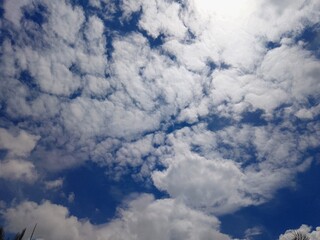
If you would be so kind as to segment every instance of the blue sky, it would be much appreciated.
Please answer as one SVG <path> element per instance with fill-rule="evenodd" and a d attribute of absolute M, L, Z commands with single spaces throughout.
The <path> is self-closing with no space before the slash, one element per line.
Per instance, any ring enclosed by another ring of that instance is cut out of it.
<path fill-rule="evenodd" d="M 293 230 L 299 230 L 309 235 L 311 240 L 320 239 L 320 223 L 317 217 L 320 213 L 319 169 L 320 117 L 320 63 L 319 59 L 320 27 L 320 2 L 315 0 L 306 1 L 226 0 L 187 0 L 183 1 L 165 0 L 63 0 L 51 1 L 29 0 L 1 0 L 0 18 L 0 222 L 9 234 L 18 232 L 27 227 L 26 240 L 37 222 L 35 239 L 154 240 L 192 239 L 207 240 L 287 240 Z"/>

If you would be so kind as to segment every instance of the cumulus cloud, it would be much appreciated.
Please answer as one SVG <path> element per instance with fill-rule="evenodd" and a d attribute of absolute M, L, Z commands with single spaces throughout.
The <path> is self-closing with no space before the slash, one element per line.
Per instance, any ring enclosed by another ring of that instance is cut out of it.
<path fill-rule="evenodd" d="M 13 0 L 15 1 L 5 1 L 4 4 L 4 9 L 6 9 L 5 14 L 6 19 L 10 21 L 16 25 L 17 26 L 21 25 L 20 24 L 20 21 L 22 17 L 23 14 L 22 13 L 21 7 L 25 6 L 26 5 L 31 1 L 27 0 L 21 1 L 17 1 Z"/>
<path fill-rule="evenodd" d="M 68 240 L 77 239 L 133 239 L 137 239 L 146 240 L 151 238 L 156 240 L 171 239 L 188 239 L 192 240 L 199 239 L 219 239 L 223 240 L 232 239 L 228 236 L 219 232 L 219 221 L 215 218 L 189 208 L 177 201 L 170 199 L 155 200 L 151 195 L 142 195 L 127 202 L 126 207 L 118 210 L 118 218 L 106 224 L 98 225 L 93 225 L 87 220 L 82 220 L 70 215 L 67 208 L 63 206 L 54 204 L 46 200 L 40 204 L 26 201 L 15 207 L 7 209 L 4 215 L 8 229 L 14 232 L 24 228 L 26 223 L 33 224 L 38 222 L 36 236 L 47 240 L 54 239 L 64 239 Z"/>
<path fill-rule="evenodd" d="M 39 140 L 39 136 L 33 135 L 23 130 L 19 131 L 15 131 L 14 129 L 11 131 L 7 129 L 1 128 L 0 129 L 0 148 L 8 150 L 8 156 L 13 157 L 28 157 L 36 145 L 38 140 Z"/>
<path fill-rule="evenodd" d="M 3 178 L 9 180 L 16 180 L 28 182 L 34 182 L 38 177 L 38 175 L 35 169 L 35 166 L 30 162 L 21 160 L 7 159 L 9 160 L 1 161 L 0 164 L 0 178 Z"/>
<path fill-rule="evenodd" d="M 318 84 L 317 79 L 319 68 L 319 62 L 309 51 L 303 50 L 301 46 L 292 46 L 284 44 L 280 47 L 272 50 L 267 53 L 261 65 L 261 69 L 260 70 L 262 74 L 264 79 L 268 81 L 275 79 L 279 88 L 285 90 L 289 95 L 293 97 L 298 101 L 306 101 L 306 96 L 314 96 L 316 99 L 318 93 L 313 89 L 318 88 Z M 273 63 L 277 60 L 277 64 Z M 304 81 L 300 81 L 303 77 Z"/>
<path fill-rule="evenodd" d="M 170 161 L 169 166 L 164 172 L 154 172 L 152 176 L 154 183 L 159 189 L 165 190 L 174 198 L 180 199 L 194 207 L 205 208 L 207 207 L 209 211 L 219 214 L 233 211 L 240 206 L 245 206 L 253 203 L 255 201 L 246 195 L 243 183 L 245 176 L 234 162 L 230 161 L 214 159 L 206 159 L 187 152 L 186 155 L 178 156 L 171 160 Z"/>
<path fill-rule="evenodd" d="M 156 187 L 169 193 L 172 197 L 180 199 L 194 207 L 203 208 L 216 214 L 228 213 L 248 205 L 256 205 L 269 200 L 277 189 L 287 186 L 291 186 L 294 174 L 306 170 L 310 165 L 311 159 L 304 159 L 302 153 L 306 151 L 305 147 L 311 144 L 305 144 L 305 137 L 311 136 L 316 137 L 311 129 L 299 137 L 289 130 L 285 131 L 281 125 L 274 128 L 266 126 L 255 127 L 248 125 L 239 128 L 232 126 L 216 131 L 210 131 L 205 124 L 190 128 L 186 127 L 168 136 L 166 140 L 167 148 L 163 155 L 158 158 L 167 169 L 153 172 L 151 176 Z M 255 151 L 248 154 L 248 149 Z"/>
<path fill-rule="evenodd" d="M 1 164 L 8 171 L 0 173 L 3 178 L 26 179 L 33 182 L 38 168 L 46 172 L 57 171 L 83 164 L 87 160 L 91 160 L 111 169 L 112 174 L 119 178 L 130 168 L 138 169 L 135 177 L 140 180 L 151 179 L 156 187 L 167 192 L 174 199 L 157 201 L 147 204 L 160 207 L 165 203 L 171 206 L 177 199 L 190 207 L 207 210 L 219 214 L 228 213 L 245 206 L 259 204 L 271 198 L 277 189 L 290 185 L 296 173 L 306 170 L 312 161 L 306 151 L 319 146 L 320 128 L 314 119 L 319 115 L 318 94 L 319 59 L 306 47 L 306 43 L 296 40 L 304 28 L 318 23 L 320 5 L 318 1 L 241 1 L 165 1 L 123 0 L 117 8 L 108 1 L 89 1 L 90 6 L 98 12 L 86 10 L 68 1 L 30 1 L 5 1 L 1 28 L 10 29 L 1 42 L 0 84 L 1 123 L 17 126 L 15 132 L 4 128 L 0 128 L 0 146 L 8 152 Z M 115 8 L 118 12 L 118 25 L 129 30 L 124 34 L 112 24 L 107 24 L 108 16 Z M 114 227 L 125 226 L 125 232 L 139 229 L 128 220 L 115 221 Z M 68 215 L 65 208 L 60 215 L 69 222 L 94 228 L 88 223 L 82 223 Z M 38 23 L 27 16 L 38 9 L 40 4 L 44 10 L 40 14 L 43 20 Z M 48 189 L 58 187 L 62 184 L 59 180 L 44 184 Z M 43 205 L 29 205 L 37 209 L 42 206 L 61 207 L 47 203 Z M 134 17 L 138 18 L 136 27 L 131 26 Z M 153 211 L 151 206 L 141 211 Z M 190 234 L 184 230 L 176 234 Z"/>
<path fill-rule="evenodd" d="M 38 223 L 37 228 L 37 236 L 46 239 L 95 239 L 91 237 L 93 233 L 93 226 L 87 221 L 80 221 L 75 217 L 69 215 L 68 209 L 62 206 L 53 204 L 48 201 L 44 201 L 43 203 L 39 205 L 34 202 L 30 202 L 26 201 L 14 208 L 9 208 L 4 214 L 6 221 L 8 230 L 14 232 L 18 232 L 28 226 L 28 231 L 33 228 L 34 224 Z M 26 224 L 31 224 L 27 226 Z"/>
<path fill-rule="evenodd" d="M 12 130 L 0 128 L 0 149 L 7 151 L 4 157 L 0 162 L 0 178 L 8 180 L 15 180 L 24 181 L 29 183 L 33 182 L 38 178 L 38 174 L 35 167 L 33 163 L 28 160 L 32 151 L 36 145 L 39 138 L 38 136 L 30 134 L 24 130 L 10 129 Z"/>

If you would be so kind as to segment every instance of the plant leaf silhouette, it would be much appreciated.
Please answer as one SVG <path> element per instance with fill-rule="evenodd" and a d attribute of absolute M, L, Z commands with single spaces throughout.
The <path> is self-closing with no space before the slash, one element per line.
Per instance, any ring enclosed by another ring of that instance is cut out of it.
<path fill-rule="evenodd" d="M 23 231 L 22 232 L 17 234 L 14 239 L 15 240 L 22 240 L 23 236 L 24 236 L 26 229 L 27 228 L 23 229 Z"/>
<path fill-rule="evenodd" d="M 299 231 L 295 231 L 293 232 L 292 233 L 292 240 L 310 240 L 309 236 L 305 233 Z"/>

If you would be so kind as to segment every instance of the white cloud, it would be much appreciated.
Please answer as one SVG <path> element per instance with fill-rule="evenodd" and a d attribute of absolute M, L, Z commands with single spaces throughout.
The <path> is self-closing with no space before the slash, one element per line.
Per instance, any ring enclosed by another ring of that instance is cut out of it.
<path fill-rule="evenodd" d="M 9 129 L 0 128 L 0 148 L 8 151 L 3 160 L 0 161 L 0 178 L 8 180 L 15 180 L 24 181 L 29 183 L 33 182 L 38 178 L 38 174 L 35 167 L 33 163 L 25 159 L 30 158 L 31 151 L 33 150 L 39 140 L 39 136 L 33 135 L 23 130 L 18 130 L 13 128 L 9 130 Z"/>
<path fill-rule="evenodd" d="M 19 131 L 11 131 L 7 129 L 1 128 L 0 129 L 0 148 L 9 150 L 8 155 L 8 156 L 13 157 L 28 157 L 30 153 L 34 148 L 36 144 L 40 137 L 35 135 L 33 135 L 23 130 Z"/>
<path fill-rule="evenodd" d="M 212 153 L 212 149 L 217 148 L 217 138 L 210 132 L 200 126 L 194 127 L 192 132 L 187 128 L 182 129 L 169 137 L 171 148 L 170 154 L 160 156 L 160 159 L 167 168 L 165 171 L 156 171 L 152 173 L 152 178 L 156 187 L 167 192 L 173 197 L 181 200 L 191 206 L 198 208 L 202 208 L 217 214 L 221 214 L 234 211 L 240 207 L 259 203 L 260 199 L 250 195 L 250 191 L 245 184 L 246 176 L 238 164 L 228 159 L 224 159 L 217 151 Z M 192 152 L 192 146 L 200 146 L 199 152 Z"/>
<path fill-rule="evenodd" d="M 63 178 L 58 178 L 58 179 L 50 181 L 46 181 L 44 182 L 45 186 L 46 189 L 50 190 L 54 189 L 58 189 L 62 187 L 64 180 Z"/>
<path fill-rule="evenodd" d="M 152 176 L 155 186 L 162 190 L 166 190 L 173 198 L 179 199 L 194 207 L 206 209 L 217 214 L 221 214 L 233 211 L 243 206 L 255 204 L 255 200 L 251 196 L 247 196 L 244 184 L 245 176 L 234 162 L 230 161 L 213 159 L 206 159 L 195 155 L 185 150 L 185 155 L 179 156 L 175 156 L 175 159 L 169 160 L 169 166 L 164 172 L 154 172 Z"/>
<path fill-rule="evenodd" d="M 46 20 L 41 27 L 24 18 L 21 11 L 28 2 L 5 1 L 5 16 L 13 25 L 4 21 L 15 41 L 5 39 L 1 48 L 1 55 L 5 60 L 0 66 L 1 78 L 1 98 L 8 118 L 16 121 L 22 130 L 16 135 L 5 129 L 0 129 L 0 147 L 8 150 L 8 158 L 1 163 L 11 172 L 14 179 L 28 179 L 34 181 L 34 165 L 48 171 L 56 171 L 79 165 L 89 159 L 112 168 L 118 178 L 127 166 L 139 168 L 138 180 L 152 175 L 155 186 L 192 207 L 202 207 L 221 214 L 252 204 L 258 204 L 270 198 L 277 189 L 288 185 L 297 172 L 306 170 L 311 161 L 302 154 L 308 149 L 319 146 L 320 130 L 318 124 L 311 122 L 307 126 L 301 125 L 303 132 L 299 132 L 291 119 L 311 120 L 319 114 L 318 106 L 310 106 L 307 100 L 311 97 L 318 99 L 319 60 L 306 50 L 303 42 L 295 43 L 296 36 L 307 26 L 319 22 L 318 14 L 320 7 L 319 1 L 258 1 L 248 0 L 236 1 L 185 1 L 183 5 L 175 1 L 121 1 L 120 6 L 124 12 L 121 21 L 128 21 L 134 12 L 141 11 L 138 27 L 153 38 L 163 35 L 163 45 L 154 48 L 141 32 L 123 34 L 115 31 L 103 22 L 102 9 L 97 18 L 92 11 L 86 19 L 84 9 L 72 5 L 67 1 L 43 1 L 47 9 Z M 261 117 L 267 122 L 266 126 L 253 126 L 242 123 L 243 112 L 263 110 Z M 209 130 L 213 116 L 224 117 L 229 123 L 216 130 Z M 132 228 L 130 220 L 121 220 L 114 225 L 124 225 L 128 232 Z M 101 9 L 110 2 L 89 1 L 91 5 Z M 22 70 L 30 75 L 29 82 L 24 84 L 20 76 Z M 279 47 L 272 49 L 265 47 L 268 41 L 279 43 Z M 59 186 L 60 182 L 47 182 L 47 188 Z M 154 171 L 157 164 L 165 167 L 164 171 Z M 275 127 L 274 122 L 280 116 L 282 123 Z M 185 121 L 193 125 L 182 129 Z M 36 40 L 30 32 L 38 32 Z M 9 174 L 2 172 L 2 176 L 8 179 Z M 32 151 L 32 161 L 26 161 Z M 34 1 L 29 7 L 35 7 L 38 2 Z M 112 45 L 112 49 L 106 49 L 107 43 Z M 163 206 L 158 202 L 149 205 Z M 68 221 L 73 222 L 72 218 L 64 217 Z"/>
<path fill-rule="evenodd" d="M 89 0 L 90 5 L 96 7 L 101 7 L 101 1 L 99 0 Z"/>
<path fill-rule="evenodd" d="M 142 240 L 152 239 L 159 240 L 179 239 L 202 240 L 213 239 L 226 240 L 231 238 L 219 232 L 219 222 L 215 217 L 206 215 L 200 212 L 190 209 L 180 202 L 170 199 L 154 200 L 152 196 L 148 195 L 142 195 L 128 202 L 126 208 L 122 208 L 118 210 L 118 218 L 114 219 L 108 223 L 100 225 L 94 225 L 86 220 L 82 220 L 70 215 L 67 208 L 45 201 L 40 204 L 26 201 L 15 207 L 7 209 L 4 213 L 4 217 L 8 230 L 14 232 L 19 231 L 24 228 L 28 222 L 28 230 L 32 229 L 33 225 L 37 223 L 36 237 L 40 237 L 47 240 L 54 239 L 64 239 L 68 240 L 79 239 L 92 239 L 107 240 L 111 239 Z"/>
<path fill-rule="evenodd" d="M 106 42 L 105 36 L 103 35 L 105 30 L 103 22 L 101 19 L 95 16 L 90 17 L 86 23 L 85 32 L 84 30 L 85 41 L 81 47 L 83 48 L 82 52 L 76 54 L 82 71 L 89 75 L 96 76 L 104 76 L 107 62 L 105 54 L 107 53 L 105 48 Z"/>
<path fill-rule="evenodd" d="M 92 146 L 83 146 L 88 142 L 93 145 L 96 137 L 106 138 L 111 137 L 131 139 L 137 138 L 144 132 L 158 130 L 161 122 L 165 122 L 178 114 L 179 121 L 197 122 L 199 117 L 205 117 L 213 112 L 221 114 L 232 113 L 232 117 L 239 119 L 239 115 L 248 108 L 261 108 L 269 113 L 282 104 L 297 99 L 294 95 L 300 92 L 302 96 L 310 92 L 310 86 L 314 83 L 316 74 L 310 74 L 303 70 L 297 70 L 295 80 L 309 74 L 309 85 L 305 86 L 296 81 L 297 90 L 291 93 L 279 83 L 271 83 L 269 75 L 277 70 L 270 71 L 267 66 L 273 66 L 279 56 L 269 57 L 280 53 L 280 49 L 293 52 L 292 58 L 299 59 L 297 65 L 305 64 L 309 70 L 316 69 L 318 63 L 299 47 L 284 46 L 269 53 L 265 56 L 264 40 L 255 37 L 249 23 L 243 25 L 244 31 L 240 25 L 249 19 L 259 17 L 253 14 L 261 5 L 247 1 L 240 5 L 241 11 L 225 8 L 231 1 L 224 3 L 190 2 L 185 9 L 177 3 L 156 1 L 149 2 L 141 1 L 137 2 L 125 1 L 121 5 L 125 11 L 124 15 L 128 17 L 142 6 L 142 15 L 138 25 L 155 37 L 161 33 L 169 37 L 161 48 L 151 49 L 146 38 L 139 34 L 132 34 L 113 38 L 113 51 L 110 66 L 106 59 L 105 38 L 103 34 L 108 27 L 96 16 L 91 16 L 85 23 L 82 9 L 63 2 L 45 4 L 48 9 L 47 22 L 43 24 L 44 33 L 40 43 L 47 44 L 48 48 L 25 46 L 24 41 L 14 46 L 7 45 L 6 59 L 18 62 L 21 70 L 28 70 L 37 85 L 48 94 L 41 94 L 30 101 L 25 101 L 31 94 L 28 89 L 12 79 L 10 88 L 20 89 L 19 97 L 12 97 L 8 91 L 8 111 L 11 116 L 31 116 L 56 122 L 59 128 L 67 130 L 68 136 L 54 128 L 42 129 L 42 135 L 52 135 L 45 139 L 58 139 L 68 143 L 68 156 L 75 148 L 90 152 L 96 148 Z M 229 70 L 214 71 L 210 76 L 205 76 L 209 73 L 208 61 L 214 61 L 218 66 L 224 63 L 234 67 Z M 11 69 L 6 65 L 7 76 L 16 79 L 20 68 Z M 174 25 L 163 23 L 158 16 L 175 18 L 170 20 Z M 63 98 L 72 94 L 79 90 L 79 97 L 73 100 Z M 252 64 L 256 65 L 263 61 L 262 67 L 257 68 L 260 73 L 255 73 Z M 194 38 L 186 37 L 186 26 L 194 34 Z M 72 31 L 65 32 L 67 23 L 75 25 Z M 165 55 L 167 51 L 177 58 L 177 63 Z M 227 21 L 225 15 L 240 21 L 233 25 L 233 20 Z M 288 67 L 287 72 L 299 68 L 295 65 Z M 107 70 L 112 74 L 110 78 L 104 77 Z M 235 49 L 244 50 L 243 54 L 234 51 Z M 243 69 L 253 71 L 249 74 L 244 73 Z M 72 73 L 72 66 L 79 70 Z M 207 11 L 199 17 L 199 11 Z M 313 11 L 306 4 L 307 11 Z M 231 33 L 238 37 L 228 37 Z M 61 154 L 49 154 L 49 156 L 57 156 Z M 300 4 L 294 3 L 293 9 Z M 205 91 L 209 92 L 209 96 L 205 96 Z M 286 81 L 286 86 L 291 84 Z"/>
<path fill-rule="evenodd" d="M 0 164 L 0 178 L 3 178 L 7 180 L 14 180 L 23 181 L 29 183 L 31 183 L 35 181 L 38 177 L 38 175 L 33 164 L 33 163 L 27 161 L 21 160 L 7 159 L 9 160 L 1 161 Z"/>
<path fill-rule="evenodd" d="M 314 89 L 317 89 L 319 84 L 316 77 L 319 75 L 319 69 L 320 65 L 319 61 L 312 56 L 310 52 L 303 50 L 301 46 L 291 46 L 283 45 L 280 47 L 269 51 L 262 62 L 260 71 L 266 81 L 276 81 L 278 87 L 288 93 L 290 97 L 300 101 L 306 101 L 306 97 L 311 96 L 318 97 L 318 92 Z M 301 79 L 305 79 L 302 82 Z"/>
<path fill-rule="evenodd" d="M 312 108 L 311 110 L 303 108 L 304 109 L 301 109 L 295 113 L 295 116 L 301 119 L 312 119 L 314 115 L 313 111 L 311 111 L 315 108 Z"/>
<path fill-rule="evenodd" d="M 22 0 L 24 1 L 18 0 L 6 0 L 5 2 L 4 0 L 4 5 L 5 15 L 4 13 L 5 18 L 13 23 L 18 27 L 20 27 L 20 21 L 22 17 L 22 12 L 21 7 L 30 4 L 31 0 Z"/>
<path fill-rule="evenodd" d="M 187 29 L 180 17 L 181 9 L 180 3 L 155 0 L 149 1 L 140 0 L 138 1 L 125 0 L 122 3 L 122 8 L 124 12 L 123 17 L 126 19 L 130 19 L 130 15 L 135 12 L 137 12 L 142 8 L 142 14 L 138 24 L 140 28 L 146 30 L 151 37 L 156 38 L 161 34 L 164 34 L 170 38 L 171 37 L 179 38 L 179 39 L 183 38 L 186 33 Z"/>
<path fill-rule="evenodd" d="M 139 198 L 130 202 L 128 210 L 121 210 L 120 213 L 121 218 L 110 223 L 108 227 L 100 232 L 108 237 L 106 239 L 138 239 L 142 240 L 153 239 L 204 239 L 231 239 L 226 235 L 219 233 L 219 223 L 217 219 L 191 209 L 182 204 L 177 201 L 170 199 L 155 200 L 149 195 L 144 195 Z"/>
<path fill-rule="evenodd" d="M 179 17 L 180 11 L 181 11 L 179 3 L 171 2 L 169 3 L 165 1 L 160 1 L 156 0 L 154 1 L 142 1 L 143 14 L 139 22 L 139 26 L 144 29 L 147 30 L 150 35 L 155 38 L 159 36 L 162 33 L 169 37 L 173 36 L 176 38 L 183 38 L 186 33 L 187 29 Z"/>
<path fill-rule="evenodd" d="M 62 206 L 53 204 L 48 201 L 45 201 L 39 205 L 34 202 L 30 202 L 26 201 L 14 208 L 9 208 L 4 214 L 6 221 L 8 231 L 18 232 L 27 227 L 29 231 L 25 234 L 30 236 L 30 231 L 37 222 L 36 236 L 47 240 L 54 239 L 64 239 L 68 240 L 83 239 L 93 239 L 93 226 L 87 221 L 80 221 L 75 217 L 69 215 L 68 209 Z"/>
<path fill-rule="evenodd" d="M 252 239 L 252 237 L 254 238 L 255 236 L 263 234 L 262 233 L 262 229 L 259 227 L 254 227 L 247 229 L 245 232 L 245 238 L 248 239 Z"/>
<path fill-rule="evenodd" d="M 180 199 L 190 206 L 201 208 L 220 214 L 229 213 L 245 206 L 256 205 L 269 200 L 277 189 L 292 185 L 295 173 L 307 170 L 312 160 L 302 155 L 314 140 L 305 140 L 312 136 L 317 137 L 313 133 L 319 130 L 311 130 L 299 136 L 289 130 L 285 131 L 281 125 L 276 127 L 263 126 L 257 127 L 245 125 L 240 128 L 232 126 L 213 132 L 208 130 L 205 125 L 196 125 L 190 129 L 186 127 L 169 135 L 166 143 L 168 148 L 167 153 L 158 158 L 167 169 L 160 171 L 153 171 L 152 178 L 155 186 L 169 193 L 171 197 Z M 248 154 L 248 149 L 254 150 Z M 305 141 L 311 142 L 307 145 Z"/>
<path fill-rule="evenodd" d="M 47 3 L 51 13 L 48 24 L 56 34 L 64 40 L 70 43 L 74 43 L 78 37 L 78 33 L 85 19 L 83 12 L 81 8 L 76 6 L 72 7 L 70 3 L 61 0 L 56 2 L 46 1 L 46 5 Z M 73 26 L 70 30 L 69 26 Z"/>

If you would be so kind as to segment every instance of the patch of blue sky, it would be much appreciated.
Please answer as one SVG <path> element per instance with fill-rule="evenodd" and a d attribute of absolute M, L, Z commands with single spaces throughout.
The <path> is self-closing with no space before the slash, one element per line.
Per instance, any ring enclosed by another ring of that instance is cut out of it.
<path fill-rule="evenodd" d="M 134 171 L 127 171 L 131 173 L 122 176 L 118 181 L 107 177 L 105 169 L 90 161 L 89 160 L 86 164 L 78 168 L 69 170 L 56 177 L 63 177 L 65 182 L 62 191 L 66 194 L 73 192 L 75 196 L 74 202 L 69 204 L 69 210 L 74 215 L 81 218 L 89 218 L 91 222 L 97 224 L 104 223 L 115 217 L 117 207 L 125 200 L 136 194 L 143 193 L 148 193 L 152 194 L 157 198 L 161 198 L 167 196 L 151 185 L 146 185 L 133 179 L 130 174 Z"/>
<path fill-rule="evenodd" d="M 165 35 L 163 34 L 159 34 L 159 36 L 155 38 L 151 37 L 145 30 L 139 30 L 142 34 L 148 41 L 151 48 L 156 48 L 160 46 L 164 43 Z"/>
<path fill-rule="evenodd" d="M 8 181 L 1 179 L 0 180 L 0 200 L 3 201 L 9 206 L 18 202 L 20 202 L 26 199 L 30 199 L 30 201 L 41 202 L 42 199 L 43 201 L 43 196 L 45 196 L 50 200 L 57 198 L 55 194 L 46 193 L 43 188 L 39 182 L 35 182 L 31 184 L 25 184 L 22 182 L 12 181 Z"/>
<path fill-rule="evenodd" d="M 129 174 L 124 175 L 118 180 L 107 177 L 105 169 L 90 160 L 80 167 L 63 171 L 58 173 L 52 173 L 50 177 L 52 180 L 62 178 L 64 183 L 61 188 L 52 189 L 47 190 L 38 182 L 31 184 L 17 184 L 17 182 L 9 182 L 0 179 L 0 200 L 5 202 L 9 207 L 13 200 L 19 202 L 27 199 L 39 203 L 43 200 L 43 195 L 48 200 L 55 204 L 63 205 L 68 207 L 70 214 L 79 218 L 89 219 L 91 223 L 96 224 L 106 223 L 116 217 L 116 210 L 124 201 L 129 199 L 142 193 L 150 193 L 158 199 L 168 197 L 166 193 L 160 191 L 150 184 L 147 184 L 134 180 L 131 175 L 133 172 L 132 168 Z M 74 199 L 70 200 L 70 194 L 74 195 Z M 0 225 L 4 222 L 0 218 Z"/>
<path fill-rule="evenodd" d="M 4 128 L 8 128 L 12 126 L 18 126 L 18 124 L 27 120 L 27 118 L 23 116 L 10 116 L 12 115 L 8 114 L 7 109 L 8 108 L 7 105 L 6 101 L 1 101 L 0 113 L 0 127 Z"/>
<path fill-rule="evenodd" d="M 184 122 L 179 122 L 173 121 L 168 124 L 170 125 L 165 125 L 168 127 L 165 130 L 166 134 L 169 134 L 184 128 L 186 127 L 190 127 L 196 124 L 192 123 Z"/>
<path fill-rule="evenodd" d="M 314 25 L 306 27 L 302 32 L 302 33 L 297 36 L 295 40 L 297 41 L 295 42 L 302 41 L 305 43 L 306 43 L 305 48 L 310 51 L 319 59 L 320 57 L 320 25 L 319 23 Z"/>
<path fill-rule="evenodd" d="M 224 117 L 214 114 L 212 114 L 212 115 L 200 118 L 197 122 L 192 123 L 186 122 L 185 121 L 181 122 L 177 121 L 176 117 L 172 116 L 170 121 L 169 119 L 169 124 L 167 124 L 167 122 L 164 123 L 166 135 L 171 133 L 187 127 L 189 128 L 196 125 L 200 123 L 206 123 L 207 125 L 207 129 L 214 132 L 222 129 L 232 125 L 234 123 L 233 119 L 228 118 Z"/>
<path fill-rule="evenodd" d="M 0 1 L 1 4 L 0 9 L 0 17 L 2 20 L 4 13 L 4 8 L 2 6 L 3 2 L 2 4 L 3 1 L 4 0 Z"/>
<path fill-rule="evenodd" d="M 227 118 L 222 116 L 216 115 L 213 114 L 208 117 L 202 120 L 207 123 L 207 129 L 214 132 L 222 129 L 232 125 L 234 123 L 233 119 Z"/>
<path fill-rule="evenodd" d="M 150 48 L 155 48 L 160 46 L 164 43 L 165 35 L 161 34 L 155 38 L 149 35 L 148 32 L 138 26 L 138 24 L 142 14 L 142 9 L 131 14 L 129 19 L 124 19 L 122 9 L 120 8 L 121 2 L 120 0 L 113 1 L 114 7 L 114 11 L 109 18 L 105 18 L 105 12 L 103 12 L 90 5 L 88 0 L 74 0 L 70 1 L 75 5 L 81 6 L 83 9 L 86 16 L 92 15 L 96 15 L 102 19 L 106 28 L 106 36 L 108 37 L 107 46 L 107 53 L 108 59 L 110 59 L 113 51 L 112 40 L 116 35 L 123 36 L 127 35 L 134 32 L 137 32 L 143 35 L 148 41 Z M 106 3 L 100 3 L 103 5 Z M 192 36 L 190 33 L 190 39 Z"/>
<path fill-rule="evenodd" d="M 29 71 L 25 70 L 23 70 L 23 72 L 22 70 L 18 79 L 21 83 L 28 87 L 28 88 L 35 89 L 38 87 L 37 83 L 35 82 L 33 77 L 31 76 Z"/>
<path fill-rule="evenodd" d="M 0 149 L 0 160 L 2 160 L 7 156 L 8 152 L 8 150 L 6 149 Z"/>
<path fill-rule="evenodd" d="M 291 36 L 291 33 L 287 33 L 284 37 L 288 36 L 289 37 L 293 37 L 293 38 L 296 44 L 297 43 L 302 40 L 305 44 L 305 48 L 313 53 L 317 58 L 319 58 L 320 50 L 320 24 L 318 23 L 313 25 L 305 27 L 297 36 Z M 270 41 L 266 42 L 265 47 L 269 50 L 280 47 L 282 43 L 274 41 L 273 41 Z"/>
<path fill-rule="evenodd" d="M 278 42 L 269 41 L 266 43 L 266 47 L 268 50 L 272 50 L 272 49 L 280 47 L 282 45 Z"/>
<path fill-rule="evenodd" d="M 263 118 L 264 111 L 260 109 L 256 109 L 255 111 L 250 111 L 242 113 L 242 118 L 240 122 L 242 124 L 246 124 L 254 126 L 264 126 L 268 124 L 268 122 Z"/>
<path fill-rule="evenodd" d="M 12 32 L 10 31 L 11 30 L 3 27 L 0 27 L 0 42 L 1 46 L 6 39 L 10 39 L 11 42 L 14 43 L 14 41 L 12 37 Z M 0 50 L 0 57 L 2 53 L 1 52 Z M 3 18 L 1 17 L 0 17 L 1 20 Z"/>
<path fill-rule="evenodd" d="M 209 71 L 207 73 L 208 78 L 215 70 L 226 70 L 231 68 L 231 65 L 224 62 L 218 63 L 218 64 L 211 60 L 209 60 L 209 62 L 208 60 L 206 64 L 207 66 Z"/>
<path fill-rule="evenodd" d="M 78 89 L 72 93 L 69 97 L 70 101 L 71 100 L 75 99 L 81 96 L 82 94 L 82 89 L 80 88 Z"/>
<path fill-rule="evenodd" d="M 24 18 L 28 20 L 30 20 L 41 26 L 42 24 L 47 22 L 47 17 L 48 11 L 45 5 L 41 4 L 37 4 L 36 6 L 34 3 L 32 7 L 29 7 L 29 6 L 23 9 Z"/>

